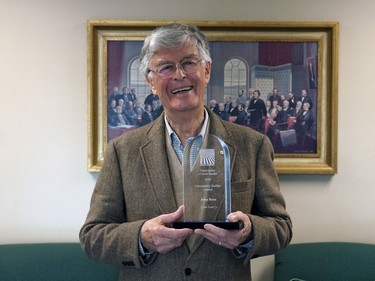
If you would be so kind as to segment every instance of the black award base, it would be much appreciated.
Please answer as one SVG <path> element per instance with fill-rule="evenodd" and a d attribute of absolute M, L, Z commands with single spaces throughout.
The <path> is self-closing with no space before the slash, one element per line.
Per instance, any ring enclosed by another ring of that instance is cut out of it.
<path fill-rule="evenodd" d="M 205 224 L 211 224 L 224 229 L 231 230 L 239 230 L 243 228 L 245 224 L 241 221 L 237 222 L 213 221 L 215 222 L 205 221 L 190 221 L 188 222 L 176 222 L 172 224 L 172 227 L 177 229 L 188 228 L 192 229 L 196 229 L 200 228 L 203 229 Z"/>

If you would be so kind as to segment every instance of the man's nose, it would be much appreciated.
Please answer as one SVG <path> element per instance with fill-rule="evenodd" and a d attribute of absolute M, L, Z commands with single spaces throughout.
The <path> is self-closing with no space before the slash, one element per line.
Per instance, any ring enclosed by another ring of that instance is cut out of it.
<path fill-rule="evenodd" d="M 180 79 L 186 77 L 186 73 L 185 71 L 180 64 L 176 64 L 176 71 L 174 75 L 175 80 L 176 79 Z"/>

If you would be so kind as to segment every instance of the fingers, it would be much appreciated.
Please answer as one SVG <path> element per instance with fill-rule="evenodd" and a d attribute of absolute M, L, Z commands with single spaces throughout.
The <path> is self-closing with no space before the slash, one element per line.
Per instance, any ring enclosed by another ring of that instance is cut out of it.
<path fill-rule="evenodd" d="M 178 221 L 183 215 L 183 205 L 182 205 L 174 212 L 169 214 L 165 214 L 158 217 L 160 219 L 160 223 L 165 225 L 168 226 L 174 222 Z"/>
<path fill-rule="evenodd" d="M 178 220 L 182 217 L 183 213 L 183 206 L 180 206 L 175 212 L 168 214 L 161 215 L 155 218 L 149 220 L 144 223 L 141 229 L 141 241 L 143 246 L 148 249 L 161 253 L 166 253 L 182 245 L 188 236 L 192 234 L 194 230 L 188 229 L 176 229 L 168 227 L 173 223 Z"/>
<path fill-rule="evenodd" d="M 236 232 L 238 232 L 239 231 L 227 230 L 223 229 L 215 226 L 211 224 L 206 224 L 203 229 L 197 229 L 193 232 L 204 237 L 210 241 L 214 244 L 231 249 L 233 249 L 238 245 L 237 242 L 238 240 Z"/>
<path fill-rule="evenodd" d="M 227 218 L 230 222 L 237 222 L 241 220 L 240 218 L 242 218 L 242 221 L 245 215 L 247 218 L 247 215 L 246 215 L 241 212 L 233 212 L 235 213 L 230 213 Z"/>
<path fill-rule="evenodd" d="M 240 221 L 240 220 L 244 222 L 244 226 L 243 228 L 240 232 L 241 237 L 240 240 L 240 244 L 241 244 L 249 239 L 250 236 L 252 231 L 252 225 L 249 216 L 239 211 L 238 211 L 228 215 L 228 220 L 232 222 Z"/>
<path fill-rule="evenodd" d="M 228 230 L 217 227 L 211 224 L 206 224 L 203 229 L 197 229 L 193 232 L 204 237 L 209 240 L 213 243 L 224 247 L 232 249 L 236 247 L 249 239 L 252 228 L 251 223 L 249 217 L 245 214 L 239 211 L 228 215 L 228 221 L 233 222 L 244 221 L 244 228 L 240 230 Z"/>

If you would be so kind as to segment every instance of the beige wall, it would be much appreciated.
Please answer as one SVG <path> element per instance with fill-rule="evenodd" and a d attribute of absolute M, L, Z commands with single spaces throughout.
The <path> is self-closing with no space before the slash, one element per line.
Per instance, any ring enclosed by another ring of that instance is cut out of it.
<path fill-rule="evenodd" d="M 86 172 L 87 147 L 86 106 L 86 19 L 156 20 L 185 19 L 193 20 L 294 21 L 340 21 L 339 82 L 339 172 L 336 176 L 314 175 L 284 175 L 280 177 L 282 190 L 285 195 L 294 224 L 294 243 L 309 241 L 351 241 L 375 243 L 375 171 L 373 162 L 375 158 L 374 139 L 375 114 L 373 97 L 374 93 L 375 37 L 374 1 L 324 0 L 312 1 L 290 0 L 248 0 L 226 1 L 222 0 L 156 1 L 141 0 L 83 1 L 14 1 L 0 0 L 0 243 L 68 241 L 78 241 L 78 231 L 85 217 L 96 176 Z M 253 265 L 255 280 L 272 280 L 272 257 L 257 259 Z"/>

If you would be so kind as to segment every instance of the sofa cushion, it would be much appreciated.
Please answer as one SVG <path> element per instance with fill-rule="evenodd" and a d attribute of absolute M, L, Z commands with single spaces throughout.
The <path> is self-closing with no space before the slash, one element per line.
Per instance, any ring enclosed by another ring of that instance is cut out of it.
<path fill-rule="evenodd" d="M 0 280 L 3 281 L 92 281 L 113 281 L 118 280 L 118 271 L 113 265 L 99 263 L 88 258 L 84 254 L 79 243 L 47 243 L 43 244 L 22 244 L 0 245 Z"/>
<path fill-rule="evenodd" d="M 287 247 L 275 255 L 275 274 L 274 281 L 296 280 L 300 279 L 308 281 L 341 281 L 345 280 L 366 281 L 375 280 L 375 245 L 369 244 L 354 243 L 334 242 L 327 242 L 323 243 L 313 243 L 291 244 Z"/>

